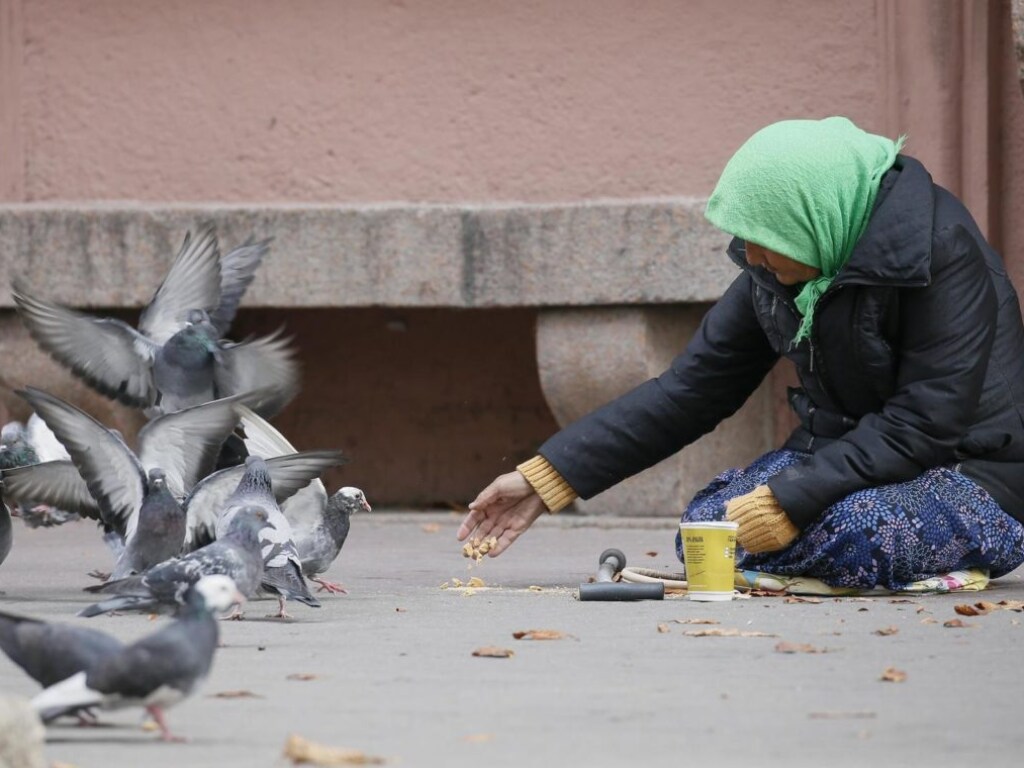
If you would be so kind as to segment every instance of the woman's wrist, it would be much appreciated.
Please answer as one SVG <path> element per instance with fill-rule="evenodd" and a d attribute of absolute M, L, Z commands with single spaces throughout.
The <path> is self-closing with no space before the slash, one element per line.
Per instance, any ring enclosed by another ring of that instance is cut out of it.
<path fill-rule="evenodd" d="M 569 484 L 543 456 L 538 455 L 515 467 L 524 476 L 543 501 L 549 512 L 556 513 L 572 503 L 578 496 Z"/>

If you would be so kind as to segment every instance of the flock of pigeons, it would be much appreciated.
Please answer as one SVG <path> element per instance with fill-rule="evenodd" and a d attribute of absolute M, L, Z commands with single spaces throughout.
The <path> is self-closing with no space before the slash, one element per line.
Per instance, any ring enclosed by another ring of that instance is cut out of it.
<path fill-rule="evenodd" d="M 371 510 L 361 489 L 345 486 L 330 496 L 319 476 L 345 459 L 335 450 L 299 451 L 269 422 L 298 392 L 299 371 L 287 341 L 277 334 L 235 343 L 226 338 L 241 300 L 269 248 L 269 241 L 251 241 L 222 255 L 214 229 L 206 228 L 194 238 L 188 234 L 168 273 L 134 327 L 118 319 L 92 317 L 36 296 L 17 280 L 11 287 L 15 303 L 30 333 L 44 350 L 99 392 L 122 403 L 144 409 L 149 421 L 139 432 L 134 451 L 118 431 L 110 429 L 71 403 L 31 386 L 17 392 L 34 410 L 27 423 L 7 423 L 0 436 L 0 564 L 10 552 L 13 536 L 12 511 L 32 527 L 57 525 L 85 517 L 98 523 L 114 558 L 110 572 L 93 572 L 103 582 L 86 588 L 99 600 L 80 612 L 83 617 L 125 611 L 172 614 L 172 623 L 128 646 L 101 632 L 65 624 L 52 624 L 0 610 L 0 649 L 45 688 L 31 703 L 45 722 L 69 713 L 87 722 L 93 708 L 145 707 L 159 725 L 163 739 L 175 739 L 164 722 L 163 709 L 189 695 L 208 674 L 218 639 L 216 616 L 233 608 L 238 618 L 243 601 L 261 592 L 277 596 L 279 617 L 287 617 L 286 600 L 320 607 L 306 580 L 331 593 L 345 590 L 322 577 L 346 542 L 352 512 Z"/>

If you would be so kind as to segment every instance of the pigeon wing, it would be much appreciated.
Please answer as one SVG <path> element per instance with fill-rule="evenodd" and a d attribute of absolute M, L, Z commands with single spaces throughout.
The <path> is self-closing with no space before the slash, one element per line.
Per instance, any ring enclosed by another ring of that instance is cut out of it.
<path fill-rule="evenodd" d="M 222 345 L 219 353 L 220 363 L 215 370 L 215 384 L 220 395 L 226 396 L 259 390 L 265 395 L 259 402 L 252 404 L 253 410 L 268 418 L 276 414 L 297 394 L 299 387 L 299 369 L 288 339 L 282 338 L 280 331 L 273 334 L 235 344 L 227 343 Z"/>
<path fill-rule="evenodd" d="M 237 398 L 221 399 L 161 416 L 148 423 L 139 433 L 139 460 L 146 471 L 158 466 L 165 471 L 168 488 L 176 498 L 183 499 L 199 481 L 213 471 L 222 445 L 238 423 Z"/>
<path fill-rule="evenodd" d="M 70 457 L 65 448 L 37 414 L 32 413 L 26 425 L 27 437 L 30 444 L 33 448 L 40 462 L 56 461 L 69 459 Z"/>
<path fill-rule="evenodd" d="M 146 486 L 146 476 L 137 458 L 119 436 L 76 407 L 43 391 L 29 387 L 17 393 L 26 400 L 47 424 L 67 450 L 103 514 L 104 521 L 128 539 L 133 537 Z"/>
<path fill-rule="evenodd" d="M 295 448 L 280 432 L 267 421 L 248 408 L 242 407 L 239 411 L 241 418 L 240 423 L 244 436 L 243 440 L 249 455 L 255 455 L 266 459 L 295 453 Z M 282 510 L 293 527 L 297 526 L 304 530 L 314 527 L 323 517 L 323 511 L 328 500 L 328 495 L 323 482 L 317 477 L 301 488 L 282 506 Z M 279 503 L 285 500 L 278 499 Z"/>
<path fill-rule="evenodd" d="M 12 288 L 12 296 L 30 333 L 43 349 L 100 393 L 134 407 L 148 407 L 156 401 L 157 392 L 150 370 L 158 347 L 121 320 L 96 318 L 30 295 L 16 281 Z"/>
<path fill-rule="evenodd" d="M 190 310 L 198 309 L 211 313 L 217 309 L 220 299 L 221 270 L 219 249 L 215 232 L 211 226 L 202 230 L 195 239 L 188 233 L 167 275 L 140 316 L 139 331 L 158 345 L 162 345 L 184 327 Z"/>
<path fill-rule="evenodd" d="M 236 314 L 241 299 L 254 278 L 256 272 L 269 249 L 272 237 L 255 243 L 251 238 L 242 245 L 225 254 L 221 259 L 220 264 L 221 277 L 219 306 L 210 315 L 210 319 L 222 338 L 226 337 Z"/>
<path fill-rule="evenodd" d="M 58 460 L 2 471 L 4 493 L 15 501 L 25 503 L 41 503 L 105 523 L 101 509 L 75 465 L 69 460 Z"/>

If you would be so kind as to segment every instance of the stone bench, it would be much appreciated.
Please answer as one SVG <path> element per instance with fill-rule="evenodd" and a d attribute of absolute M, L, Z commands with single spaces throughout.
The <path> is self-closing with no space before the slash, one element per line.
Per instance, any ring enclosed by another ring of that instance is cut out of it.
<path fill-rule="evenodd" d="M 153 206 L 138 204 L 0 205 L 0 267 L 5 275 L 19 275 L 48 298 L 78 307 L 139 307 L 149 299 L 186 231 L 213 222 L 223 243 L 234 246 L 250 235 L 274 235 L 273 251 L 246 296 L 244 307 L 306 308 L 338 307 L 453 308 L 535 307 L 537 364 L 543 392 L 557 421 L 563 425 L 662 370 L 684 346 L 710 302 L 716 301 L 737 271 L 723 253 L 728 238 L 704 222 L 702 199 L 597 201 L 570 205 L 372 205 L 368 206 L 246 205 Z M 769 446 L 774 432 L 770 383 L 765 383 L 743 410 L 692 448 L 581 506 L 588 511 L 677 514 L 681 502 L 720 469 L 749 460 Z M 0 332 L 8 345 L 26 335 L 12 313 L 6 311 Z M 0 308 L 12 308 L 9 291 L 0 288 Z M 17 367 L 17 357 L 7 353 L 4 361 Z"/>

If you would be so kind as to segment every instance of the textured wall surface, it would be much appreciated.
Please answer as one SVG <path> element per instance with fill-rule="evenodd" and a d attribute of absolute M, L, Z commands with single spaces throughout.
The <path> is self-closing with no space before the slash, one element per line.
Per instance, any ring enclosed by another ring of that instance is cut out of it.
<path fill-rule="evenodd" d="M 127 199 L 208 201 L 571 200 L 579 198 L 706 194 L 730 152 L 761 124 L 787 116 L 844 112 L 870 124 L 875 116 L 876 64 L 864 54 L 876 44 L 873 3 L 712 0 L 623 2 L 612 0 L 536 0 L 393 2 L 371 0 L 274 2 L 269 0 L 168 0 L 158 3 L 123 0 L 23 0 L 24 51 L 21 84 L 27 200 Z"/>

